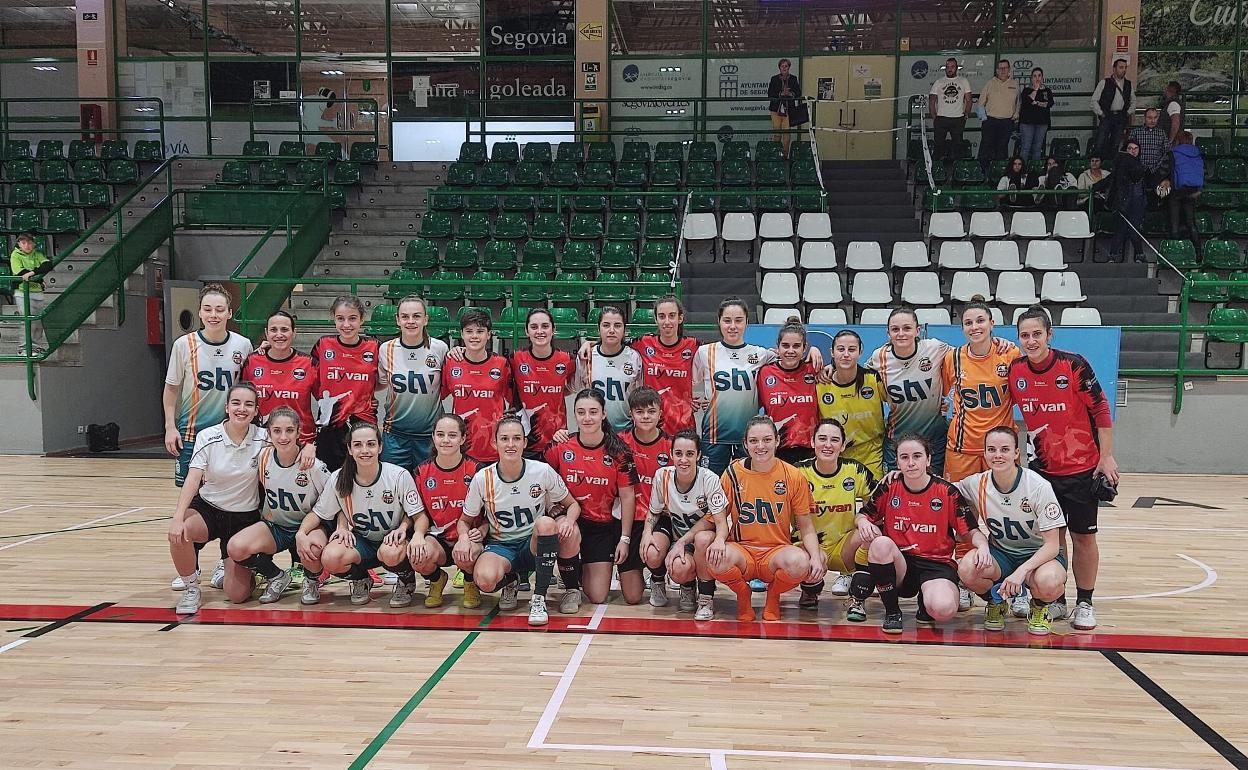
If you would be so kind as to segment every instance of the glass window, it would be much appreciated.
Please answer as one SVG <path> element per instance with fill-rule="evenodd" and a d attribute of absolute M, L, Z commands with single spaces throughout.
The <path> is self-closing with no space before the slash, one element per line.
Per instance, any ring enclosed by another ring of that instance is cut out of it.
<path fill-rule="evenodd" d="M 770 4 L 762 0 L 710 0 L 708 46 L 712 52 L 796 52 L 800 45 L 800 27 L 801 13 L 799 4 L 782 3 Z"/>
<path fill-rule="evenodd" d="M 476 100 L 479 96 L 480 82 L 480 64 L 476 61 L 457 62 L 393 62 L 394 115 L 396 120 L 413 120 L 437 118 L 463 118 L 476 115 Z"/>
<path fill-rule="evenodd" d="M 67 48 L 73 50 L 76 46 L 76 30 L 75 9 L 71 0 L 44 0 L 35 2 L 7 3 L 0 7 L 0 49 L 40 49 Z"/>
<path fill-rule="evenodd" d="M 1196 2 L 1177 3 L 1166 0 L 1142 0 L 1141 6 L 1140 47 L 1142 51 L 1162 48 L 1199 49 L 1230 47 L 1234 45 L 1236 8 L 1236 0 L 1200 0 Z"/>
<path fill-rule="evenodd" d="M 301 46 L 304 55 L 352 53 L 370 53 L 384 56 L 386 48 L 386 35 L 385 26 L 386 0 L 300 0 Z"/>
<path fill-rule="evenodd" d="M 1099 0 L 1069 0 L 1060 4 L 1042 0 L 1027 0 L 1016 4 L 1002 4 L 1001 47 L 1008 49 L 1031 48 L 1077 48 L 1096 46 L 1097 25 L 1088 21 L 1095 20 L 1100 12 Z"/>
<path fill-rule="evenodd" d="M 207 37 L 210 52 L 256 55 L 295 53 L 296 45 L 294 4 L 288 0 L 279 0 L 275 2 L 247 3 L 224 2 L 209 0 Z M 323 43 L 327 30 L 304 27 L 302 38 L 304 52 L 314 52 Z M 199 18 L 199 7 L 196 3 L 194 17 Z"/>
<path fill-rule="evenodd" d="M 131 56 L 175 55 L 184 54 L 202 56 L 203 48 L 203 32 L 191 22 L 201 17 L 202 6 L 199 0 L 171 0 L 167 3 L 156 0 L 126 0 L 125 18 L 127 54 Z"/>
<path fill-rule="evenodd" d="M 480 51 L 480 4 L 475 0 L 444 0 L 437 2 L 410 2 L 403 0 L 393 0 L 391 7 L 391 31 L 393 54 L 397 56 L 431 53 L 475 53 Z"/>
<path fill-rule="evenodd" d="M 864 0 L 847 9 L 836 10 L 814 7 L 807 8 L 804 28 L 806 52 L 827 51 L 893 51 L 896 44 L 896 3 L 891 0 Z"/>
<path fill-rule="evenodd" d="M 165 115 L 171 117 L 197 117 L 206 115 L 205 81 L 202 61 L 182 61 L 133 62 L 118 62 L 118 96 L 154 97 L 162 100 Z M 151 110 L 152 105 L 140 102 L 128 104 L 124 113 L 137 115 Z"/>
<path fill-rule="evenodd" d="M 701 53 L 703 44 L 702 23 L 702 0 L 611 0 L 611 47 L 614 54 L 675 53 Z"/>
<path fill-rule="evenodd" d="M 574 6 L 572 0 L 488 0 L 485 5 L 485 51 L 489 56 L 572 56 L 574 41 Z"/>
<path fill-rule="evenodd" d="M 250 114 L 249 105 L 253 99 L 278 99 L 283 92 L 294 92 L 297 87 L 294 62 L 212 61 L 209 67 L 211 100 L 214 120 L 247 120 Z M 276 118 L 279 114 L 288 117 L 295 114 L 296 109 L 271 107 L 258 109 L 254 114 L 257 119 Z"/>
<path fill-rule="evenodd" d="M 902 4 L 901 38 L 908 43 L 910 51 L 970 50 L 993 47 L 995 38 L 996 9 L 994 0 L 969 0 L 965 2 L 951 3 L 944 0 L 906 0 Z"/>
<path fill-rule="evenodd" d="M 572 112 L 570 98 L 573 93 L 572 62 L 543 62 L 491 61 L 486 64 L 486 94 L 489 116 L 570 116 Z"/>

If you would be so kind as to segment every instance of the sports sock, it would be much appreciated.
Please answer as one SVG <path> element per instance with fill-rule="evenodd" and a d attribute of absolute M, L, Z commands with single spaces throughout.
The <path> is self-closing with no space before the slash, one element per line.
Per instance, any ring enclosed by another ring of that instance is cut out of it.
<path fill-rule="evenodd" d="M 783 593 L 787 592 L 800 583 L 800 579 L 793 578 L 782 570 L 777 570 L 767 589 L 763 616 L 764 620 L 780 620 L 780 599 Z"/>
<path fill-rule="evenodd" d="M 804 581 L 800 583 L 801 589 L 805 592 L 822 593 L 826 585 L 824 580 L 821 580 L 817 583 L 809 583 Z"/>
<path fill-rule="evenodd" d="M 434 570 L 428 573 L 422 573 L 422 577 L 431 582 L 436 582 L 440 580 L 445 576 L 445 572 L 440 568 L 435 568 Z"/>
<path fill-rule="evenodd" d="M 898 592 L 896 584 L 897 580 L 895 563 L 890 562 L 885 564 L 872 563 L 868 564 L 870 572 L 876 583 L 876 588 L 885 607 L 887 613 L 892 614 L 900 612 Z"/>
<path fill-rule="evenodd" d="M 553 575 L 557 559 L 559 543 L 559 538 L 557 534 L 538 535 L 536 542 L 536 579 L 534 585 L 534 594 L 545 596 L 553 579 Z"/>
<path fill-rule="evenodd" d="M 652 581 L 661 581 L 665 579 L 667 575 L 667 569 L 665 563 L 656 568 L 650 570 L 651 578 Z"/>
<path fill-rule="evenodd" d="M 470 583 L 475 584 L 475 581 L 471 572 L 463 572 L 465 585 Z"/>
<path fill-rule="evenodd" d="M 387 569 L 395 574 L 400 582 L 406 585 L 411 585 L 415 583 L 415 571 L 409 562 L 405 560 L 402 564 L 395 566 L 386 565 Z"/>
<path fill-rule="evenodd" d="M 1048 603 L 1042 600 L 1037 599 L 1033 596 L 1030 600 L 1030 606 L 1033 608 L 1045 607 Z"/>
<path fill-rule="evenodd" d="M 497 591 L 519 581 L 519 575 L 514 571 L 510 571 L 505 574 L 496 587 Z"/>
<path fill-rule="evenodd" d="M 336 577 L 354 581 L 359 580 L 371 579 L 367 570 L 363 568 L 360 564 L 352 564 L 345 572 L 339 573 L 335 573 Z"/>
<path fill-rule="evenodd" d="M 1077 588 L 1077 595 L 1076 602 L 1087 602 L 1088 604 L 1092 604 L 1092 600 L 1094 589 L 1089 589 Z"/>
<path fill-rule="evenodd" d="M 860 565 L 855 565 L 856 568 L 851 579 L 849 594 L 854 600 L 861 602 L 865 601 L 871 594 L 875 587 L 872 575 L 867 568 Z"/>
<path fill-rule="evenodd" d="M 992 596 L 990 592 L 984 592 L 976 595 L 987 603 L 996 603 Z"/>
<path fill-rule="evenodd" d="M 702 580 L 700 579 L 696 581 L 698 595 L 706 596 L 713 596 L 715 592 L 715 580 Z"/>
<path fill-rule="evenodd" d="M 274 562 L 272 555 L 268 554 L 253 554 L 253 555 L 237 563 L 238 564 L 263 576 L 268 579 L 272 580 L 280 575 L 282 571 Z"/>
<path fill-rule="evenodd" d="M 200 570 L 196 569 L 192 574 L 179 576 L 186 586 L 199 584 L 200 576 Z"/>
<path fill-rule="evenodd" d="M 565 589 L 579 589 L 581 585 L 581 557 L 579 553 L 571 557 L 558 557 L 557 560 L 558 567 Z"/>

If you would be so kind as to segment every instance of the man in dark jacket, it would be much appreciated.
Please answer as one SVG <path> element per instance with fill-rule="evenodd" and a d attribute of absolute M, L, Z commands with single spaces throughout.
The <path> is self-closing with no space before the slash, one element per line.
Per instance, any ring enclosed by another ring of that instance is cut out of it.
<path fill-rule="evenodd" d="M 1142 233 L 1146 202 L 1144 183 L 1146 172 L 1139 158 L 1140 146 L 1130 139 L 1115 159 L 1113 171 L 1109 178 L 1109 188 L 1106 206 L 1117 214 L 1116 230 L 1112 238 L 1108 260 L 1114 262 L 1125 261 L 1124 245 L 1129 237 L 1134 245 L 1134 262 L 1145 262 L 1145 248 Z"/>
<path fill-rule="evenodd" d="M 1091 109 L 1098 119 L 1094 145 L 1106 157 L 1110 157 L 1118 150 L 1124 134 L 1131 123 L 1134 98 L 1131 81 L 1126 78 L 1127 62 L 1125 58 L 1117 58 L 1113 63 L 1111 74 L 1099 82 L 1093 92 L 1091 99 Z"/>

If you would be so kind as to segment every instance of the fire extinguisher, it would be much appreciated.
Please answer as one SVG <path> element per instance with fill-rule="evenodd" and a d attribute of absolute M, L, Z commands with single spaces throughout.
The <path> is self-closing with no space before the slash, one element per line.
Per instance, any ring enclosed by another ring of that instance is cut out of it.
<path fill-rule="evenodd" d="M 80 124 L 82 131 L 82 140 L 97 143 L 102 142 L 102 110 L 99 104 L 80 104 Z"/>

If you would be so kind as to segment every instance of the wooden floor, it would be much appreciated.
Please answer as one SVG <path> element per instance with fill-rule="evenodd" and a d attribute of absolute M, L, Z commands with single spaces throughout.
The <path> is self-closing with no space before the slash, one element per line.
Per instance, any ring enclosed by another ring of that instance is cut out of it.
<path fill-rule="evenodd" d="M 1109 768 L 1248 768 L 1248 614 L 1240 608 L 1248 590 L 1248 478 L 1127 475 L 1115 507 L 1102 509 L 1102 571 L 1097 592 L 1098 630 L 1080 634 L 1059 623 L 1048 639 L 1029 638 L 1019 620 L 997 635 L 980 631 L 982 605 L 942 627 L 885 640 L 879 632 L 880 607 L 872 600 L 868 624 L 846 624 L 843 603 L 826 594 L 818 613 L 800 613 L 790 596 L 781 623 L 695 622 L 671 608 L 586 605 L 580 618 L 554 615 L 546 631 L 528 631 L 523 613 L 497 613 L 492 596 L 471 615 L 456 608 L 388 610 L 380 588 L 369 607 L 352 607 L 340 583 L 310 612 L 292 595 L 275 605 L 231 605 L 209 587 L 202 612 L 178 622 L 164 532 L 176 496 L 169 479 L 171 461 L 0 458 L 0 768 L 712 768 Z M 734 602 L 720 594 L 719 614 L 730 617 Z"/>

